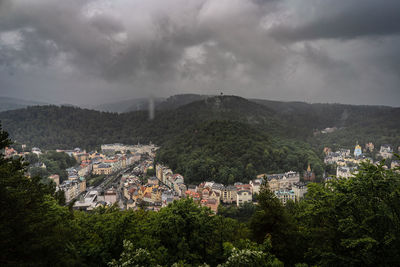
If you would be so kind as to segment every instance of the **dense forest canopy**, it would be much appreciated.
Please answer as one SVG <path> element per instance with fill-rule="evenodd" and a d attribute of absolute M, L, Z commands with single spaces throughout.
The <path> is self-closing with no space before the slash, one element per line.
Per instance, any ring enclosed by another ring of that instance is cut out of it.
<path fill-rule="evenodd" d="M 388 143 L 394 145 L 398 145 L 400 126 L 399 120 L 400 114 L 400 108 L 396 108 L 376 106 L 358 106 L 335 104 L 310 104 L 298 102 L 285 102 L 261 100 L 254 100 L 250 101 L 236 96 L 198 97 L 190 97 L 184 96 L 175 96 L 160 104 L 160 109 L 156 109 L 155 120 L 149 120 L 148 111 L 137 111 L 119 114 L 103 112 L 67 106 L 38 106 L 10 111 L 0 112 L 0 120 L 13 139 L 22 142 L 48 149 L 72 147 L 95 148 L 99 143 L 123 142 L 132 143 L 152 141 L 161 144 L 173 137 L 180 134 L 188 127 L 193 126 L 200 122 L 214 120 L 223 120 L 238 121 L 252 125 L 256 125 L 273 136 L 283 136 L 312 143 L 330 145 L 334 144 L 346 146 L 353 145 L 357 140 L 361 143 L 369 141 L 379 144 Z M 314 131 L 323 129 L 329 127 L 339 129 L 331 134 L 321 134 L 314 137 Z M 165 107 L 170 102 L 170 108 Z M 202 99 L 194 102 L 189 101 L 193 100 Z"/>
<path fill-rule="evenodd" d="M 197 126 L 189 128 L 181 135 L 164 144 L 158 153 L 157 160 L 166 164 L 184 176 L 187 183 L 198 183 L 207 180 L 211 180 L 225 184 L 232 184 L 236 182 L 246 182 L 261 173 L 278 173 L 292 170 L 301 172 L 307 168 L 307 164 L 311 164 L 318 174 L 322 174 L 323 170 L 322 162 L 309 145 L 299 141 L 294 141 L 271 136 L 256 128 L 244 123 L 228 121 L 212 121 L 198 124 Z"/>
<path fill-rule="evenodd" d="M 220 98 L 214 98 L 208 101 L 195 102 L 176 109 L 165 111 L 156 111 L 155 120 L 149 120 L 148 111 L 140 111 L 121 114 L 102 112 L 65 106 L 37 106 L 19 110 L 0 113 L 0 119 L 5 127 L 10 133 L 13 139 L 22 142 L 45 148 L 73 147 L 80 146 L 86 148 L 95 146 L 102 143 L 123 142 L 128 143 L 147 142 L 152 141 L 160 144 L 183 131 L 186 127 L 191 126 L 201 121 L 216 119 L 228 119 L 244 121 L 251 120 L 256 121 L 273 120 L 270 111 L 266 108 L 237 97 L 227 98 L 223 105 L 217 103 Z"/>

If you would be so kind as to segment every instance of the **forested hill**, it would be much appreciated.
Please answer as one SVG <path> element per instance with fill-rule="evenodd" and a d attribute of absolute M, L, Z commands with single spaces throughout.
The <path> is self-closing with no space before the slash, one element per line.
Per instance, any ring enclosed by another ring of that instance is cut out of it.
<path fill-rule="evenodd" d="M 161 110 L 168 110 L 175 109 L 184 105 L 210 97 L 206 95 L 192 94 L 181 94 L 177 95 L 174 95 L 167 98 L 158 97 L 152 98 L 137 98 L 120 101 L 116 102 L 106 103 L 89 107 L 88 108 L 101 111 L 115 112 L 120 113 L 136 111 L 149 109 L 149 102 L 152 101 L 156 109 Z"/>
<path fill-rule="evenodd" d="M 115 102 L 96 105 L 89 107 L 88 108 L 100 111 L 113 112 L 122 113 L 126 112 L 144 110 L 148 110 L 149 106 L 149 99 L 145 98 L 137 98 L 135 99 L 131 99 Z M 162 103 L 164 103 L 165 99 L 163 98 L 153 98 L 153 103 L 157 106 Z"/>
<path fill-rule="evenodd" d="M 307 164 L 311 164 L 318 175 L 322 175 L 323 169 L 322 162 L 310 146 L 303 142 L 272 136 L 261 130 L 245 123 L 229 121 L 210 121 L 199 123 L 192 127 L 187 128 L 183 133 L 165 143 L 161 148 L 158 154 L 157 159 L 183 175 L 188 183 L 198 183 L 207 179 L 226 184 L 232 184 L 239 181 L 245 183 L 260 173 L 276 173 L 292 170 L 301 172 L 307 168 Z"/>
<path fill-rule="evenodd" d="M 182 94 L 178 95 L 174 95 L 169 97 L 160 103 L 155 105 L 155 108 L 159 110 L 168 110 L 175 109 L 193 102 L 204 100 L 208 98 L 213 96 L 194 94 Z"/>
<path fill-rule="evenodd" d="M 150 141 L 161 144 L 183 132 L 186 128 L 194 125 L 202 121 L 219 120 L 230 120 L 259 125 L 271 133 L 276 132 L 283 133 L 286 126 L 279 120 L 275 118 L 275 114 L 272 110 L 242 98 L 232 96 L 230 97 L 215 97 L 191 103 L 172 110 L 164 111 L 156 111 L 154 120 L 150 120 L 147 111 L 139 111 L 119 114 L 62 106 L 38 106 L 0 113 L 0 120 L 13 139 L 17 141 L 45 148 L 56 148 L 77 147 L 92 148 L 102 143 L 118 142 L 129 143 L 146 142 Z"/>
<path fill-rule="evenodd" d="M 399 123 L 400 108 L 396 108 L 384 106 L 371 106 L 335 104 L 310 104 L 302 102 L 285 102 L 253 99 L 251 101 L 265 106 L 274 111 L 291 123 L 300 126 L 304 125 L 316 129 L 323 129 L 327 127 L 350 127 L 355 125 L 368 127 L 374 124 L 382 125 L 385 127 L 391 127 L 400 128 Z"/>
<path fill-rule="evenodd" d="M 20 142 L 44 148 L 63 148 L 79 146 L 86 148 L 93 148 L 102 143 L 118 142 L 129 143 L 146 142 L 150 141 L 161 144 L 183 133 L 185 129 L 204 121 L 223 120 L 235 121 L 250 125 L 274 137 L 287 138 L 306 141 L 319 149 L 324 145 L 353 146 L 357 141 L 362 144 L 371 141 L 377 145 L 388 143 L 397 146 L 400 139 L 400 108 L 396 108 L 373 106 L 358 106 L 334 104 L 310 104 L 298 102 L 284 102 L 260 100 L 247 100 L 243 98 L 234 96 L 227 96 L 205 97 L 197 95 L 186 95 L 169 99 L 166 103 L 172 103 L 169 109 L 156 110 L 154 120 L 149 120 L 148 111 L 137 111 L 119 114 L 103 112 L 73 107 L 39 106 L 4 112 L 0 112 L 0 120 L 13 139 Z M 338 127 L 335 132 L 327 134 L 321 134 L 314 136 L 313 133 L 328 127 Z M 202 100 L 190 102 L 199 98 Z"/>
<path fill-rule="evenodd" d="M 353 147 L 356 142 L 363 144 L 372 141 L 375 145 L 390 144 L 397 148 L 400 144 L 400 108 L 396 108 L 384 106 L 364 106 L 337 104 L 310 104 L 302 102 L 286 102 L 252 99 L 251 101 L 261 104 L 276 112 L 278 116 L 298 132 L 309 143 L 313 145 L 316 149 L 320 150 L 325 146 L 330 146 L 335 149 L 341 147 Z M 328 134 L 319 134 L 320 131 L 328 127 L 337 129 L 333 132 Z"/>
<path fill-rule="evenodd" d="M 18 142 L 49 149 L 78 147 L 89 148 L 95 148 L 97 145 L 108 142 L 131 142 L 129 131 L 129 125 L 135 124 L 135 120 L 130 121 L 128 125 L 125 121 L 127 116 L 122 114 L 104 112 L 65 106 L 36 106 L 12 111 L 8 111 L 0 113 L 0 119 L 3 126 L 9 132 L 12 139 Z M 137 112 L 135 117 L 139 121 L 146 119 L 146 112 Z"/>

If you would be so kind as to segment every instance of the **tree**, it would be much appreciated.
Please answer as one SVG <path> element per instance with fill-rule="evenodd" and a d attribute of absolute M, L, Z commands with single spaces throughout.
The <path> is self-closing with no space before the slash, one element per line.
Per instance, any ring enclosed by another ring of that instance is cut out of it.
<path fill-rule="evenodd" d="M 252 202 L 248 202 L 243 204 L 238 207 L 235 205 L 227 206 L 219 205 L 218 210 L 218 215 L 220 215 L 224 217 L 235 219 L 239 221 L 240 222 L 248 222 L 256 211 L 256 204 L 255 206 Z"/>
<path fill-rule="evenodd" d="M 243 266 L 252 267 L 262 267 L 266 266 L 273 267 L 283 267 L 283 263 L 278 260 L 275 256 L 271 254 L 271 243 L 269 239 L 266 239 L 262 245 L 251 244 L 251 242 L 247 242 L 248 247 L 240 249 L 236 248 L 229 243 L 224 243 L 225 253 L 229 256 L 226 262 L 222 264 L 218 265 L 218 267 L 239 267 Z"/>
<path fill-rule="evenodd" d="M 155 175 L 156 173 L 155 169 L 153 168 L 148 168 L 146 174 L 147 177 L 150 177 Z"/>
<path fill-rule="evenodd" d="M 250 222 L 250 228 L 252 232 L 254 240 L 255 240 L 259 243 L 263 243 L 266 239 L 270 239 L 272 244 L 272 252 L 280 259 L 284 262 L 290 264 L 294 264 L 300 261 L 301 253 L 296 245 L 297 235 L 297 229 L 290 215 L 275 195 L 269 188 L 268 183 L 264 183 L 261 187 L 258 197 L 258 207 Z"/>
<path fill-rule="evenodd" d="M 385 170 L 382 163 L 375 165 L 368 163 L 363 163 L 360 168 L 359 173 L 349 179 L 338 179 L 328 183 L 328 185 L 310 184 L 306 199 L 299 206 L 297 214 L 297 222 L 303 230 L 302 233 L 308 245 L 306 256 L 307 262 L 324 266 L 332 265 L 351 266 L 387 266 L 396 265 L 400 260 L 398 252 L 400 248 L 400 177 L 399 168 L 392 170 Z"/>
<path fill-rule="evenodd" d="M 29 163 L 30 164 L 34 164 L 38 162 L 39 161 L 39 157 L 35 154 L 33 153 L 29 153 L 25 155 L 24 156 L 25 161 Z"/>
<path fill-rule="evenodd" d="M 285 217 L 285 211 L 283 206 L 280 201 L 276 198 L 275 194 L 269 189 L 268 183 L 264 183 L 266 184 L 261 185 L 260 192 L 258 196 L 259 205 L 250 223 L 250 226 L 253 232 L 254 237 L 260 244 L 269 236 L 284 230 L 282 227 L 285 227 L 286 218 Z"/>
<path fill-rule="evenodd" d="M 213 240 L 213 231 L 214 227 L 212 213 L 209 208 L 201 207 L 194 203 L 192 199 L 184 199 L 179 201 L 174 201 L 174 203 L 162 209 L 155 217 L 156 221 L 153 222 L 154 235 L 159 238 L 159 246 L 163 246 L 168 252 L 169 257 L 167 262 L 169 265 L 180 260 L 185 260 L 192 263 L 203 263 L 210 259 L 208 248 Z"/>
<path fill-rule="evenodd" d="M 128 240 L 124 240 L 123 243 L 123 249 L 124 249 L 121 255 L 119 260 L 114 260 L 109 263 L 109 266 L 114 267 L 130 266 L 135 267 L 160 266 L 156 263 L 156 262 L 154 258 L 152 256 L 147 250 L 142 248 L 136 249 L 134 247 L 132 243 Z"/>
<path fill-rule="evenodd" d="M 2 252 L 0 255 L 0 265 L 53 265 L 57 264 L 66 265 L 74 264 L 74 250 L 67 246 L 71 243 L 70 234 L 70 227 L 69 223 L 71 215 L 68 209 L 60 206 L 55 196 L 55 188 L 53 184 L 45 184 L 40 182 L 41 178 L 36 176 L 29 179 L 24 174 L 27 165 L 22 162 L 21 158 L 4 158 L 4 154 L 0 154 L 0 241 L 0 249 Z M 2 131 L 0 126 L 0 151 L 11 143 L 6 132 Z"/>

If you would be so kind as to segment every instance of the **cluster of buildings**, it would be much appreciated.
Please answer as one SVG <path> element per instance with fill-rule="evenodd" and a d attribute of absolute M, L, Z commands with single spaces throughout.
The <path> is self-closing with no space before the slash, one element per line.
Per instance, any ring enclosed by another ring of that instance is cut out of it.
<path fill-rule="evenodd" d="M 67 180 L 65 181 L 57 187 L 59 191 L 60 190 L 64 191 L 65 197 L 66 202 L 69 202 L 75 198 L 81 193 L 86 191 L 86 182 L 85 178 L 81 177 L 79 179 L 73 180 Z"/>
<path fill-rule="evenodd" d="M 5 158 L 10 158 L 14 156 L 18 156 L 19 154 L 14 148 L 6 147 L 5 146 L 4 153 Z"/>
<path fill-rule="evenodd" d="M 89 175 L 109 175 L 122 169 L 132 164 L 140 159 L 140 154 L 138 153 L 126 155 L 126 154 L 107 155 L 99 152 L 91 152 L 87 153 L 76 147 L 73 151 L 63 150 L 57 150 L 57 152 L 64 152 L 77 159 L 78 165 L 67 169 L 68 179 L 64 181 L 59 185 L 59 189 L 65 192 L 66 201 L 68 202 L 75 198 L 82 193 L 86 191 L 86 180 Z"/>
<path fill-rule="evenodd" d="M 107 189 L 102 196 L 101 192 L 98 190 L 90 190 L 82 197 L 75 202 L 73 208 L 81 210 L 90 211 L 96 208 L 101 206 L 103 207 L 109 205 L 111 205 L 117 201 L 117 193 L 116 189 L 112 188 Z"/>
<path fill-rule="evenodd" d="M 203 206 L 209 207 L 212 211 L 217 212 L 218 207 L 221 202 L 228 204 L 236 203 L 237 207 L 245 203 L 253 201 L 253 195 L 252 186 L 248 184 L 237 183 L 233 185 L 224 186 L 223 184 L 213 182 L 204 182 L 198 185 L 189 185 L 185 195 L 190 197 L 199 202 Z"/>
<path fill-rule="evenodd" d="M 149 145 L 134 145 L 112 144 L 102 145 L 102 154 L 96 151 L 87 153 L 76 147 L 73 151 L 65 150 L 57 150 L 57 152 L 64 152 L 75 158 L 79 164 L 78 166 L 68 169 L 68 180 L 63 182 L 60 187 L 65 193 L 67 202 L 72 199 L 75 198 L 86 190 L 86 186 L 80 186 L 81 190 L 79 191 L 75 190 L 75 183 L 86 183 L 85 177 L 89 175 L 109 175 L 117 172 L 137 162 L 141 159 L 141 155 L 146 153 L 150 155 L 155 155 L 157 147 L 151 144 Z M 104 192 L 104 202 L 107 204 L 112 204 L 116 202 L 116 189 L 111 188 L 110 191 Z M 67 199 L 67 196 L 72 197 Z"/>
<path fill-rule="evenodd" d="M 393 149 L 390 145 L 386 144 L 380 147 L 380 150 L 378 155 L 384 159 L 388 159 L 393 157 Z M 399 149 L 398 151 L 400 152 L 400 147 L 397 149 Z"/>
<path fill-rule="evenodd" d="M 11 147 L 5 147 L 4 152 L 5 159 L 6 158 L 10 158 L 16 156 L 24 157 L 26 155 L 30 153 L 32 153 L 38 156 L 42 154 L 42 152 L 39 148 L 35 147 L 30 151 L 27 151 L 18 153 L 18 151 Z M 26 147 L 26 145 L 22 145 L 22 148 L 25 149 Z"/>
<path fill-rule="evenodd" d="M 315 176 L 309 164 L 302 178 L 298 172 L 291 171 L 277 174 L 261 174 L 247 184 L 239 183 L 226 186 L 222 184 L 213 182 L 204 182 L 197 185 L 186 185 L 183 176 L 160 164 L 156 165 L 154 170 L 154 159 L 157 148 L 153 145 L 138 145 L 106 144 L 101 146 L 101 152 L 87 152 L 78 148 L 71 150 L 57 150 L 57 152 L 64 152 L 76 159 L 78 165 L 67 169 L 68 179 L 61 182 L 59 175 L 55 174 L 49 176 L 57 185 L 58 190 L 64 190 L 66 201 L 69 202 L 81 195 L 80 199 L 74 203 L 74 208 L 88 210 L 92 210 L 99 206 L 111 205 L 117 202 L 127 209 L 136 209 L 140 207 L 156 211 L 179 199 L 189 197 L 203 206 L 208 207 L 216 213 L 220 203 L 242 205 L 253 201 L 254 194 L 259 194 L 261 185 L 267 183 L 270 189 L 284 205 L 289 201 L 299 201 L 307 192 L 307 182 L 315 182 Z M 358 165 L 363 161 L 367 160 L 374 161 L 366 153 L 373 154 L 375 147 L 373 143 L 367 143 L 364 149 L 357 143 L 353 152 L 349 149 L 341 149 L 334 152 L 328 147 L 324 148 L 325 156 L 324 160 L 325 164 L 333 164 L 337 166 L 336 177 L 350 178 L 356 173 Z M 87 193 L 86 182 L 90 175 L 110 175 L 128 167 L 137 163 L 131 172 L 123 174 L 117 188 L 111 187 L 103 192 L 90 188 Z M 393 157 L 393 148 L 389 145 L 382 145 L 376 154 L 378 158 L 388 159 Z M 22 154 L 11 148 L 5 148 L 5 156 L 10 157 Z M 33 148 L 31 152 L 39 155 L 43 153 L 39 148 Z M 392 160 L 391 169 L 400 165 L 398 161 Z M 143 153 L 150 157 L 142 158 Z"/>
<path fill-rule="evenodd" d="M 363 156 L 361 148 L 358 144 L 355 147 L 353 156 L 350 149 L 341 149 L 337 151 L 332 152 L 330 148 L 324 148 L 325 157 L 323 162 L 328 165 L 330 164 L 334 164 L 337 166 L 336 171 L 336 177 L 342 177 L 347 178 L 352 177 L 357 170 L 357 166 L 364 160 L 373 160 L 364 156 Z"/>
<path fill-rule="evenodd" d="M 256 179 L 250 181 L 248 184 L 238 183 L 226 186 L 222 184 L 213 182 L 204 182 L 198 185 L 188 185 L 187 189 L 183 194 L 180 189 L 179 192 L 182 196 L 188 196 L 199 202 L 201 205 L 210 207 L 215 213 L 220 203 L 230 204 L 234 203 L 238 206 L 248 202 L 252 202 L 254 194 L 259 194 L 261 185 L 264 183 L 268 183 L 270 190 L 275 193 L 279 200 L 284 204 L 289 200 L 299 201 L 302 197 L 303 198 L 307 191 L 306 183 L 300 181 L 300 173 L 292 171 L 280 174 L 259 174 Z M 162 166 L 157 166 L 157 178 L 168 181 L 169 180 L 174 183 L 176 175 L 171 175 L 171 170 Z M 183 189 L 183 185 L 177 186 L 175 181 L 175 188 Z"/>
<path fill-rule="evenodd" d="M 156 176 L 150 176 L 145 180 L 140 176 L 150 169 L 151 162 L 142 161 L 130 174 L 124 174 L 121 179 L 121 193 L 124 199 L 125 209 L 136 209 L 140 207 L 149 210 L 153 210 L 157 211 L 161 208 L 166 206 L 176 200 L 189 197 L 202 206 L 209 207 L 212 211 L 216 213 L 220 204 L 234 204 L 239 206 L 245 203 L 253 202 L 253 198 L 255 194 L 259 194 L 262 183 L 267 182 L 274 193 L 283 204 L 290 200 L 297 201 L 304 197 L 307 191 L 306 182 L 300 182 L 300 174 L 296 172 L 288 172 L 281 174 L 262 174 L 247 184 L 239 183 L 232 185 L 225 185 L 211 181 L 212 182 L 204 182 L 197 185 L 185 185 L 183 176 L 174 172 L 169 168 L 157 163 L 155 171 Z"/>
<path fill-rule="evenodd" d="M 148 157 L 140 157 L 143 155 L 136 152 L 135 154 L 125 155 L 129 158 L 133 158 L 134 161 L 123 164 L 108 162 L 113 168 L 112 173 L 118 171 L 131 165 L 137 163 L 132 172 L 122 174 L 119 188 L 112 186 L 103 192 L 101 189 L 93 189 L 93 188 L 82 197 L 81 197 L 75 202 L 74 207 L 76 209 L 87 210 L 91 210 L 99 206 L 113 205 L 120 200 L 120 208 L 135 208 L 138 201 L 134 202 L 130 199 L 139 200 L 134 198 L 129 197 L 128 189 L 133 189 L 129 187 L 134 184 L 138 185 L 142 184 L 141 180 L 138 176 L 153 168 L 153 161 L 150 156 L 151 160 L 145 159 Z M 117 150 L 122 153 L 126 153 L 126 151 Z M 142 153 L 145 150 L 141 150 Z"/>
<path fill-rule="evenodd" d="M 179 174 L 174 174 L 170 168 L 160 165 L 156 165 L 156 177 L 161 183 L 165 185 L 173 192 L 174 198 L 189 197 L 193 198 L 193 200 L 199 203 L 203 206 L 209 207 L 212 211 L 216 212 L 220 203 L 222 202 L 227 203 L 231 203 L 235 202 L 238 205 L 248 202 L 252 202 L 252 186 L 250 185 L 237 184 L 233 186 L 225 186 L 221 184 L 213 182 L 204 182 L 198 185 L 190 185 L 186 186 L 184 183 L 184 177 Z"/>
<path fill-rule="evenodd" d="M 186 189 L 183 176 L 179 174 L 174 174 L 171 169 L 162 168 L 158 164 L 154 170 L 154 163 L 151 156 L 150 159 L 142 161 L 133 169 L 132 173 L 123 175 L 121 179 L 122 190 L 122 194 L 124 198 L 125 205 L 127 209 L 136 209 L 139 207 L 157 211 L 162 207 L 164 207 L 176 200 L 182 198 Z M 164 170 L 165 175 L 159 174 Z M 147 177 L 144 181 L 142 177 Z M 156 175 L 149 175 L 150 173 Z"/>
<path fill-rule="evenodd" d="M 51 180 L 56 184 L 58 190 L 64 190 L 65 194 L 66 201 L 69 202 L 81 193 L 86 190 L 86 180 L 84 176 L 88 174 L 86 171 L 82 173 L 82 169 L 79 165 L 77 168 L 70 168 L 66 170 L 68 174 L 68 179 L 61 183 L 59 174 L 53 174 L 48 177 Z M 24 152 L 18 153 L 15 149 L 6 147 L 5 150 L 5 156 L 8 157 L 20 156 L 23 157 L 28 154 L 32 153 L 38 156 L 42 155 L 43 153 L 40 148 L 34 147 L 32 148 L 31 152 Z M 79 158 L 77 157 L 81 151 L 77 148 L 68 152 L 68 154 L 78 160 Z M 46 169 L 48 168 L 44 163 L 39 161 L 31 166 L 34 167 Z M 26 176 L 30 177 L 29 172 Z M 62 151 L 57 150 L 58 153 Z"/>
<path fill-rule="evenodd" d="M 160 208 L 165 206 L 172 202 L 175 199 L 180 199 L 172 190 L 170 190 L 167 186 L 160 184 L 157 178 L 153 176 L 147 179 L 147 181 L 143 183 L 139 177 L 135 175 L 128 175 L 122 177 L 121 181 L 123 184 L 123 196 L 125 200 L 127 209 L 135 209 L 139 207 L 145 207 L 146 209 L 158 211 Z"/>
<path fill-rule="evenodd" d="M 55 182 L 58 190 L 62 190 L 65 194 L 66 202 L 69 202 L 77 197 L 86 191 L 86 182 L 90 175 L 109 175 L 117 172 L 133 164 L 141 159 L 141 155 L 146 154 L 154 157 L 158 148 L 152 144 L 148 145 L 139 145 L 107 144 L 101 146 L 103 150 L 100 152 L 95 151 L 91 152 L 77 148 L 70 150 L 65 150 L 57 149 L 56 152 L 63 152 L 76 159 L 78 165 L 70 168 L 66 169 L 68 176 L 66 180 L 60 182 L 60 176 L 56 174 L 52 174 L 48 178 Z M 23 152 L 19 153 L 13 148 L 6 147 L 4 152 L 6 157 L 20 156 L 22 157 L 30 153 L 33 153 L 39 156 L 44 153 L 41 149 L 36 147 L 32 148 L 31 152 Z M 98 199 L 98 197 L 94 198 L 94 191 L 92 191 L 87 193 L 88 199 Z M 35 167 L 47 168 L 46 166 L 40 162 L 35 164 Z M 108 197 L 102 201 L 106 203 L 111 203 L 113 199 Z M 95 206 L 92 202 L 91 207 Z"/>
<path fill-rule="evenodd" d="M 314 181 L 315 177 L 314 173 L 311 170 L 310 165 L 308 165 L 308 169 L 304 174 L 303 181 L 300 180 L 300 175 L 298 172 L 290 171 L 285 173 L 277 174 L 264 174 L 258 175 L 258 178 L 264 179 L 268 184 L 271 191 L 275 193 L 276 197 L 285 205 L 289 200 L 298 201 L 304 197 L 307 192 L 307 183 Z"/>
<path fill-rule="evenodd" d="M 154 158 L 156 154 L 158 147 L 153 144 L 152 145 L 151 141 L 149 145 L 143 145 L 139 144 L 135 145 L 126 145 L 118 143 L 112 144 L 107 144 L 101 145 L 101 150 L 105 153 L 110 153 L 114 154 L 117 152 L 119 152 L 123 154 L 132 154 L 136 153 L 141 154 L 147 154 L 151 157 Z"/>
<path fill-rule="evenodd" d="M 253 201 L 253 196 L 259 194 L 261 185 L 264 183 L 268 183 L 270 190 L 275 193 L 276 197 L 284 204 L 289 200 L 298 201 L 303 198 L 307 191 L 306 183 L 300 181 L 300 173 L 290 171 L 282 174 L 259 174 L 256 179 L 252 180 L 247 184 L 239 183 L 232 185 L 225 186 L 221 184 L 213 182 L 205 182 L 195 186 L 190 184 L 184 195 L 192 197 L 195 200 L 199 201 L 201 205 L 210 207 L 212 211 L 216 211 L 220 203 L 230 204 L 234 203 L 238 206 Z"/>
<path fill-rule="evenodd" d="M 324 149 L 325 156 L 324 161 L 325 164 L 334 164 L 337 166 L 336 173 L 336 177 L 348 178 L 352 177 L 357 173 L 359 164 L 364 161 L 370 161 L 378 165 L 379 161 L 374 162 L 373 158 L 366 156 L 366 153 L 370 155 L 374 153 L 375 145 L 371 142 L 365 144 L 364 150 L 358 143 L 355 147 L 353 153 L 351 153 L 350 149 L 341 149 L 337 151 L 332 152 L 330 148 L 326 147 Z M 385 145 L 381 145 L 380 149 L 375 155 L 377 159 L 391 159 L 393 156 L 393 149 L 391 145 L 383 144 Z M 390 168 L 395 168 L 396 166 L 400 166 L 400 162 L 393 160 L 391 164 Z M 400 146 L 398 149 L 400 153 Z"/>
<path fill-rule="evenodd" d="M 67 169 L 68 179 L 60 183 L 59 175 L 52 175 L 48 177 L 55 182 L 60 190 L 65 191 L 66 201 L 68 202 L 86 192 L 75 204 L 75 208 L 90 210 L 100 205 L 110 205 L 117 202 L 119 189 L 126 209 L 144 207 L 148 209 L 157 210 L 180 198 L 191 197 L 201 205 L 207 207 L 216 212 L 220 203 L 241 205 L 253 201 L 253 195 L 259 193 L 261 184 L 265 181 L 281 202 L 285 204 L 289 200 L 299 201 L 307 191 L 306 183 L 300 181 L 300 174 L 296 172 L 288 172 L 280 174 L 262 174 L 247 184 L 237 183 L 233 185 L 225 185 L 213 182 L 204 182 L 198 185 L 185 185 L 183 176 L 173 172 L 170 168 L 157 164 L 153 172 L 156 176 L 151 176 L 144 182 L 142 176 L 153 168 L 153 159 L 157 148 L 153 145 L 145 146 L 139 145 L 107 144 L 101 146 L 102 152 L 87 152 L 78 148 L 71 150 L 57 150 L 57 152 L 64 152 L 75 158 L 80 165 Z M 121 188 L 110 188 L 102 194 L 95 190 L 86 191 L 86 183 L 88 175 L 108 175 L 114 173 L 131 165 L 135 162 L 139 162 L 131 173 L 122 175 L 121 180 Z M 304 181 L 312 181 L 316 177 L 309 167 L 304 176 Z M 142 153 L 148 154 L 151 159 L 140 161 Z M 8 154 L 13 154 L 13 150 L 8 150 Z M 39 148 L 34 151 L 40 152 Z"/>

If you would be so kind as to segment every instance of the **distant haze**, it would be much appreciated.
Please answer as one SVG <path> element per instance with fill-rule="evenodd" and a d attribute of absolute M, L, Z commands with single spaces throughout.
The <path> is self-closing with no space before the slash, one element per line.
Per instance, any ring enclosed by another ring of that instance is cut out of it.
<path fill-rule="evenodd" d="M 288 101 L 329 102 L 400 106 L 400 0 L 394 0 L 219 0 L 77 0 L 71 1 L 49 0 L 0 0 L 0 96 L 12 97 L 55 104 L 93 105 L 146 97 L 161 98 L 183 93 L 194 93 L 206 95 L 232 94 L 250 98 L 258 98 Z"/>

